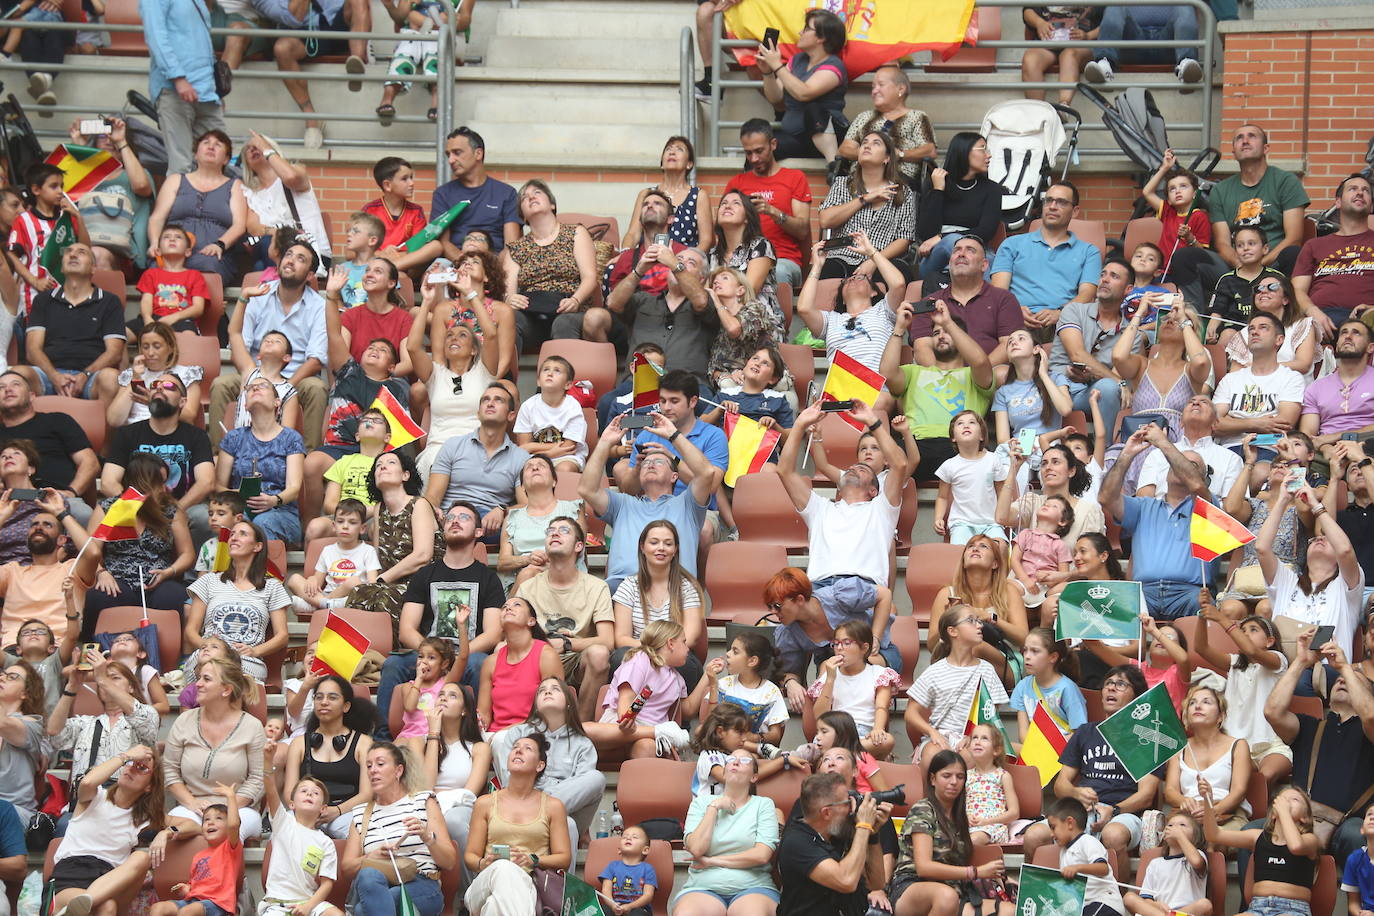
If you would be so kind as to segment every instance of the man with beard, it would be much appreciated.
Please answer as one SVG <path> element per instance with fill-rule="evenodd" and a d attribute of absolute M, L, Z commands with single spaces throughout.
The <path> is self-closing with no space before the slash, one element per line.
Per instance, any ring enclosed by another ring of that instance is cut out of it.
<path fill-rule="evenodd" d="M 854 812 L 851 826 L 851 803 L 848 780 L 837 772 L 809 776 L 802 785 L 799 802 L 804 817 L 788 821 L 784 830 L 777 857 L 782 887 L 778 916 L 861 916 L 869 905 L 865 875 L 870 837 L 887 819 L 887 815 L 871 797 L 865 797 Z M 853 832 L 847 851 L 841 851 L 840 838 Z"/>
<path fill-rule="evenodd" d="M 466 502 L 455 502 L 444 514 L 441 529 L 446 551 L 429 565 L 411 575 L 400 614 L 397 649 L 383 663 L 377 694 L 377 708 L 383 711 L 377 732 L 379 739 L 389 738 L 387 716 L 393 691 L 400 684 L 416 678 L 416 653 L 422 639 L 432 636 L 449 639 L 457 647 L 465 637 L 470 651 L 462 682 L 477 691 L 482 664 L 502 638 L 498 618 L 505 595 L 500 579 L 492 568 L 477 558 L 475 548 L 481 519 L 477 508 Z M 456 634 L 456 619 L 445 612 L 461 604 L 468 606 L 469 614 L 462 634 Z"/>
<path fill-rule="evenodd" d="M 1009 335 L 1025 325 L 1018 300 L 1011 292 L 988 283 L 984 278 L 988 264 L 985 241 L 974 235 L 965 235 L 952 247 L 949 265 L 950 285 L 931 294 L 928 298 L 946 303 L 950 314 L 962 320 L 970 336 L 983 348 L 994 366 L 1008 363 L 1006 345 Z M 933 325 L 932 316 L 928 313 L 914 317 L 911 328 L 911 337 L 917 352 L 925 358 L 931 354 Z"/>
<path fill-rule="evenodd" d="M 1374 332 L 1360 320 L 1348 319 L 1339 328 L 1334 349 L 1337 362 L 1336 371 L 1310 384 L 1304 395 L 1299 429 L 1312 438 L 1314 446 L 1324 455 L 1328 453 L 1332 444 L 1340 439 L 1343 433 L 1355 432 L 1362 441 L 1374 437 L 1374 367 L 1370 366 L 1369 359 L 1374 350 Z"/>
<path fill-rule="evenodd" d="M 899 366 L 902 344 L 913 318 L 913 304 L 905 302 L 899 307 L 893 332 L 886 344 L 880 368 L 892 395 L 898 399 L 920 452 L 920 461 L 916 469 L 916 480 L 924 482 L 936 480 L 935 473 L 943 462 L 958 453 L 948 435 L 950 423 L 956 414 L 966 409 L 985 415 L 991 402 L 995 382 L 993 369 L 987 353 L 968 333 L 963 320 L 950 314 L 947 304 L 938 301 L 931 317 L 933 329 L 927 354 L 916 351 L 914 364 Z"/>
<path fill-rule="evenodd" d="M 748 171 L 732 176 L 723 193 L 738 190 L 748 195 L 759 213 L 763 235 L 773 245 L 777 258 L 775 272 L 777 283 L 788 282 L 796 291 L 801 285 L 801 245 L 809 238 L 812 194 L 805 174 L 800 170 L 781 167 L 775 159 L 777 143 L 771 123 L 757 117 L 747 121 L 740 127 L 740 138 Z"/>
<path fill-rule="evenodd" d="M 63 583 L 72 578 L 73 607 L 83 608 L 86 589 L 92 584 L 75 575 L 73 560 L 66 559 L 68 546 L 78 550 L 88 541 L 85 529 L 65 507 L 60 495 L 48 488 L 39 502 L 41 511 L 31 519 L 27 541 L 32 563 L 11 562 L 0 565 L 0 596 L 4 602 L 4 613 L 0 620 L 0 645 L 15 646 L 22 621 L 39 620 L 53 632 L 55 642 L 60 643 L 70 626 L 75 633 L 81 628 L 80 613 L 68 613 Z M 0 527 L 7 523 L 16 510 L 15 500 L 0 501 Z"/>
<path fill-rule="evenodd" d="M 39 413 L 34 410 L 32 392 L 24 376 L 14 370 L 0 374 L 0 446 L 17 439 L 30 440 L 37 449 L 41 459 L 34 478 L 40 486 L 55 488 L 67 498 L 68 507 L 82 524 L 89 520 L 93 509 L 77 495 L 86 491 L 95 480 L 100 467 L 98 458 L 80 424 L 69 414 L 57 412 Z"/>
<path fill-rule="evenodd" d="M 271 332 L 279 332 L 290 342 L 290 357 L 281 371 L 296 391 L 303 418 L 303 436 L 308 450 L 318 449 L 322 443 L 327 390 L 320 373 L 328 359 L 328 339 L 323 296 L 307 285 L 318 264 L 318 256 L 305 242 L 299 241 L 287 247 L 278 264 L 279 282 L 243 290 L 229 328 L 231 351 L 245 355 L 255 361 L 264 338 Z M 217 429 L 229 406 L 237 401 L 243 380 L 238 371 L 225 371 L 212 382 L 209 409 L 209 426 Z M 247 361 L 236 357 L 236 365 Z"/>
<path fill-rule="evenodd" d="M 686 246 L 674 241 L 668 243 L 669 252 L 660 263 L 654 263 L 654 257 L 645 258 L 651 247 L 656 255 L 660 247 L 655 241 L 656 235 L 665 234 L 674 210 L 671 198 L 654 187 L 645 192 L 639 212 L 640 239 L 636 245 L 622 251 L 605 269 L 602 279 L 603 297 L 609 306 L 613 291 L 628 280 L 630 285 L 623 291 L 623 299 L 638 291 L 660 296 L 666 289 L 671 275 L 669 269 L 675 263 L 669 256 L 685 250 Z"/>
<path fill-rule="evenodd" d="M 1331 322 L 1340 322 L 1352 314 L 1359 317 L 1374 308 L 1374 231 L 1369 222 L 1374 196 L 1369 178 L 1357 173 L 1344 179 L 1337 187 L 1336 200 L 1339 216 L 1339 226 L 1335 233 L 1310 239 L 1302 246 L 1293 270 L 1292 283 L 1299 303 L 1314 319 L 1321 315 Z"/>
<path fill-rule="evenodd" d="M 100 476 L 99 489 L 102 496 L 117 497 L 122 494 L 124 470 L 131 456 L 138 452 L 148 452 L 158 456 L 168 467 L 167 487 L 187 514 L 194 542 L 198 545 L 210 536 L 206 499 L 214 489 L 214 467 L 210 441 L 205 431 L 181 420 L 179 416 L 186 400 L 186 390 L 180 379 L 172 373 L 164 373 L 151 384 L 149 395 L 149 419 L 116 429 L 106 453 L 106 462 Z"/>
<path fill-rule="evenodd" d="M 633 352 L 648 342 L 658 346 L 665 352 L 665 365 L 671 370 L 685 370 L 704 383 L 708 378 L 707 367 L 712 343 L 721 332 L 720 314 L 713 305 L 705 285 L 707 256 L 697 248 L 687 248 L 675 252 L 674 243 L 667 245 L 649 244 L 633 267 L 612 290 L 607 301 L 608 311 L 628 326 L 629 347 Z M 652 282 L 656 273 L 662 273 L 663 283 Z M 651 196 L 645 206 L 659 199 Z"/>

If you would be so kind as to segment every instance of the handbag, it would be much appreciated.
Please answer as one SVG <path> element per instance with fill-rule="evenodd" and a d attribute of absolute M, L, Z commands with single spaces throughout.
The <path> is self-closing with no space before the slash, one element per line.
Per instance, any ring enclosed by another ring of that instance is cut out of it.
<path fill-rule="evenodd" d="M 536 896 L 536 905 L 535 916 L 561 916 L 566 882 L 565 872 L 556 869 L 534 868 L 530 876 L 535 888 Z"/>
<path fill-rule="evenodd" d="M 390 886 L 396 886 L 409 883 L 418 877 L 418 863 L 413 857 L 399 856 L 364 856 L 359 869 L 373 868 L 381 872 L 385 875 Z M 369 801 L 361 825 L 360 834 L 365 841 L 370 820 L 375 803 Z"/>

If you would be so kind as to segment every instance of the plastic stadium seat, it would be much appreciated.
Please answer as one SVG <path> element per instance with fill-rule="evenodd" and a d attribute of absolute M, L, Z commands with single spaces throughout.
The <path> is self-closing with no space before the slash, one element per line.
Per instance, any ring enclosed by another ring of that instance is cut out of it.
<path fill-rule="evenodd" d="M 1095 220 L 1072 219 L 1068 229 L 1081 240 L 1095 244 L 1104 258 L 1107 254 L 1106 229 L 1104 222 Z M 1035 232 L 1039 230 L 1042 221 L 1037 219 L 1029 223 L 1028 232 Z"/>
<path fill-rule="evenodd" d="M 1201 617 L 1192 616 L 1170 621 L 1185 638 L 1190 648 L 1190 654 L 1194 667 L 1203 666 L 1225 677 L 1229 671 L 1211 666 L 1192 648 L 1197 642 L 1196 634 L 1199 627 L 1206 623 Z M 1211 622 L 1208 626 L 1208 640 L 1210 645 L 1223 654 L 1235 654 L 1240 651 L 1231 638 L 1222 627 Z"/>
<path fill-rule="evenodd" d="M 788 564 L 786 550 L 781 545 L 748 541 L 725 541 L 712 546 L 704 582 L 711 604 L 707 618 L 710 623 L 738 622 L 752 624 L 765 613 L 763 589 L 770 577 Z"/>
<path fill-rule="evenodd" d="M 105 417 L 105 406 L 101 401 L 67 397 L 60 395 L 44 395 L 33 398 L 33 406 L 36 412 L 47 413 L 64 413 L 73 417 L 81 426 L 97 455 L 103 454 L 108 436 L 108 430 Z"/>
<path fill-rule="evenodd" d="M 182 620 L 178 611 L 149 608 L 147 612 L 147 619 L 157 627 L 160 670 L 166 672 L 174 669 L 180 662 L 182 655 Z M 143 619 L 144 609 L 139 606 L 117 606 L 106 608 L 100 612 L 95 625 L 95 633 L 120 633 L 138 629 Z"/>
<path fill-rule="evenodd" d="M 927 73 L 987 73 L 994 72 L 996 68 L 997 52 L 996 48 L 988 48 L 964 46 L 947 60 L 932 59 L 925 67 Z M 1001 36 L 1001 7 L 975 7 L 979 40 L 999 40 Z"/>
<path fill-rule="evenodd" d="M 111 45 L 102 50 L 102 54 L 148 57 L 149 52 L 144 42 L 142 31 L 115 31 L 109 33 Z M 107 0 L 105 15 L 105 22 L 113 24 L 142 26 L 138 0 Z M 164 896 L 159 895 L 161 899 L 168 899 Z"/>
<path fill-rule="evenodd" d="M 338 869 L 338 875 L 327 899 L 329 903 L 343 911 L 351 885 L 351 874 L 345 872 L 340 865 Z M 270 873 L 270 867 L 273 845 L 269 839 L 264 849 L 261 870 L 264 882 Z M 346 841 L 335 839 L 334 843 L 338 860 L 342 862 Z M 461 849 L 458 854 L 463 855 Z"/>
<path fill-rule="evenodd" d="M 764 472 L 743 476 L 737 482 L 732 502 L 737 527 L 742 541 L 805 548 L 808 544 L 807 529 L 783 487 L 780 476 L 776 473 Z"/>
<path fill-rule="evenodd" d="M 791 284 L 783 282 L 776 284 L 776 295 L 783 318 L 783 329 L 790 328 L 794 312 L 794 293 Z"/>
<path fill-rule="evenodd" d="M 127 292 L 124 275 L 119 271 L 98 269 L 93 271 L 92 282 L 97 288 L 110 293 L 117 299 L 121 306 L 125 305 L 127 297 Z"/>
<path fill-rule="evenodd" d="M 651 758 L 628 759 L 621 767 L 616 792 L 616 800 L 625 824 L 637 824 L 653 818 L 668 818 L 682 823 L 692 800 L 691 784 L 696 762 Z"/>
<path fill-rule="evenodd" d="M 586 379 L 592 381 L 597 398 L 614 388 L 619 367 L 613 344 L 573 339 L 546 340 L 540 348 L 537 365 L 550 355 L 559 355 L 572 362 L 577 380 Z"/>
<path fill-rule="evenodd" d="M 415 304 L 415 285 L 409 274 L 402 272 L 399 275 L 399 279 L 397 290 L 404 305 L 408 309 L 413 308 Z"/>
<path fill-rule="evenodd" d="M 1087 414 L 1083 411 L 1079 410 L 1072 410 L 1062 418 L 1065 426 L 1073 426 L 1074 428 L 1087 433 L 1089 426 L 1089 422 Z"/>
<path fill-rule="evenodd" d="M 1289 708 L 1294 714 L 1309 716 L 1319 721 L 1323 719 L 1325 714 L 1323 703 L 1320 697 L 1294 696 L 1290 701 Z"/>
<path fill-rule="evenodd" d="M 906 570 L 906 586 L 912 605 L 914 619 L 928 626 L 932 625 L 931 608 L 939 592 L 951 583 L 954 573 L 962 559 L 963 545 L 931 543 L 913 545 L 909 553 Z"/>
<path fill-rule="evenodd" d="M 208 405 L 211 386 L 221 372 L 222 364 L 218 339 L 211 336 L 204 336 L 190 332 L 178 332 L 176 336 L 181 363 L 185 365 L 200 365 L 205 371 L 202 379 L 200 400 L 201 410 L 197 415 L 197 425 L 204 427 L 205 419 L 205 409 Z"/>
<path fill-rule="evenodd" d="M 391 652 L 393 645 L 390 614 L 368 611 L 352 608 L 344 608 L 337 610 L 318 613 L 311 616 L 306 645 L 313 647 L 316 643 L 328 617 L 333 614 L 346 621 L 364 635 L 370 642 L 370 648 L 385 656 Z"/>
<path fill-rule="evenodd" d="M 168 843 L 163 863 L 152 870 L 153 883 L 158 899 L 163 900 L 173 899 L 171 892 L 172 886 L 188 881 L 193 858 L 201 851 L 209 847 L 204 837 L 197 836 L 187 841 Z"/>
<path fill-rule="evenodd" d="M 284 574 L 287 572 L 287 548 L 285 542 L 277 539 L 270 539 L 267 543 L 267 556 L 268 562 L 276 567 L 276 569 Z"/>
<path fill-rule="evenodd" d="M 896 532 L 898 553 L 905 555 L 909 553 L 910 549 L 913 545 L 912 538 L 919 513 L 919 498 L 917 484 L 912 480 L 907 480 L 903 486 L 901 503 Z"/>
<path fill-rule="evenodd" d="M 1155 217 L 1143 217 L 1131 220 L 1127 223 L 1123 243 L 1123 252 L 1125 257 L 1129 258 L 1138 245 L 1144 242 L 1158 244 L 1162 231 L 1163 225 L 1161 220 Z"/>
<path fill-rule="evenodd" d="M 201 335 L 215 340 L 218 346 L 219 321 L 225 312 L 224 288 L 222 279 L 217 273 L 207 272 L 201 272 L 210 294 L 209 299 L 204 310 L 197 320 L 198 329 Z"/>
<path fill-rule="evenodd" d="M 924 797 L 925 785 L 925 776 L 917 764 L 878 761 L 878 770 L 890 788 L 895 788 L 900 785 L 905 787 L 905 805 L 894 805 L 893 813 L 898 816 L 904 816 L 911 805 Z"/>
<path fill-rule="evenodd" d="M 1207 897 L 1213 908 L 1213 913 L 1220 914 L 1225 912 L 1225 902 L 1227 886 L 1226 859 L 1220 852 L 1212 851 L 1206 854 L 1208 864 Z M 1142 851 L 1137 867 L 1135 883 L 1139 886 L 1144 878 L 1145 872 L 1149 863 L 1162 855 L 1164 850 L 1161 846 Z"/>
<path fill-rule="evenodd" d="M 922 646 L 919 634 L 920 623 L 916 618 L 907 616 L 890 617 L 888 631 L 892 641 L 897 647 L 902 656 L 901 677 L 901 690 L 908 688 L 914 680 L 914 670 L 918 663 Z"/>
<path fill-rule="evenodd" d="M 806 406 L 808 388 L 815 378 L 814 354 L 811 348 L 796 344 L 783 343 L 778 345 L 778 349 L 792 378 L 800 410 Z"/>
<path fill-rule="evenodd" d="M 599 439 L 599 429 L 596 409 L 585 407 L 581 409 L 586 427 L 586 443 L 588 450 L 588 454 L 594 450 Z"/>
<path fill-rule="evenodd" d="M 621 237 L 618 221 L 615 217 L 605 217 L 582 213 L 561 213 L 557 215 L 558 222 L 566 225 L 581 224 L 586 228 L 594 241 L 606 241 L 619 248 Z"/>
<path fill-rule="evenodd" d="M 337 542 L 337 537 L 318 537 L 308 542 L 305 546 L 304 562 L 302 568 L 302 574 L 306 576 L 312 575 L 324 547 Z"/>
<path fill-rule="evenodd" d="M 1212 359 L 1214 376 L 1219 379 L 1227 373 L 1228 369 L 1228 358 L 1225 352 L 1225 346 L 1219 342 L 1215 344 L 1205 345 Z"/>
<path fill-rule="evenodd" d="M 769 797 L 785 816 L 789 815 L 800 794 L 802 784 L 809 774 L 799 769 L 781 770 L 756 783 L 756 794 Z"/>
<path fill-rule="evenodd" d="M 674 867 L 671 844 L 662 840 L 652 840 L 646 861 L 653 866 L 657 877 L 657 887 L 654 894 L 652 913 L 668 916 L 668 902 L 671 898 L 674 878 Z M 587 850 L 583 870 L 583 880 L 599 890 L 602 884 L 597 877 L 610 862 L 619 858 L 618 846 L 620 841 L 618 837 L 592 839 Z M 625 826 L 632 826 L 628 819 Z"/>
<path fill-rule="evenodd" d="M 1033 820 L 1041 816 L 1043 799 L 1038 768 L 1005 762 L 1004 769 L 1011 774 L 1018 803 L 1021 818 Z"/>
<path fill-rule="evenodd" d="M 1092 722 L 1100 722 L 1106 718 L 1106 713 L 1103 704 L 1101 690 L 1081 689 L 1085 701 L 1087 721 Z"/>

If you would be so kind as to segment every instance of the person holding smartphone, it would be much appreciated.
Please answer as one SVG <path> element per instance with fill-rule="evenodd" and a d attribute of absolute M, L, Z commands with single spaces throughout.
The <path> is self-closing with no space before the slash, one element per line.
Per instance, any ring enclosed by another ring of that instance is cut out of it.
<path fill-rule="evenodd" d="M 836 158 L 839 140 L 849 123 L 843 112 L 849 75 L 840 55 L 846 40 L 845 23 L 837 15 L 825 9 L 809 9 L 795 43 L 796 53 L 785 64 L 777 44 L 760 44 L 756 54 L 756 63 L 762 74 L 764 95 L 774 107 L 782 106 L 784 110 L 778 141 L 778 158 L 823 158 L 829 163 Z"/>

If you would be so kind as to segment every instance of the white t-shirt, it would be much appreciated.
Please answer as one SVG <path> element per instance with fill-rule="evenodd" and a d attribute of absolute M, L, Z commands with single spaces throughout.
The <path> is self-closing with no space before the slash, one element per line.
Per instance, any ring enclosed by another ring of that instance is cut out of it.
<path fill-rule="evenodd" d="M 755 731 L 760 733 L 770 726 L 787 723 L 791 717 L 786 702 L 778 686 L 770 680 L 762 680 L 757 687 L 748 687 L 741 683 L 735 675 L 727 674 L 717 679 L 718 699 L 720 703 L 732 703 L 742 708 L 753 719 L 752 726 Z"/>
<path fill-rule="evenodd" d="M 325 572 L 325 586 L 322 591 L 327 595 L 333 592 L 343 580 L 351 576 L 362 578 L 369 572 L 380 572 L 381 568 L 380 560 L 376 549 L 373 545 L 363 542 L 348 550 L 341 549 L 336 542 L 327 545 L 321 550 L 314 572 Z"/>
<path fill-rule="evenodd" d="M 1217 407 L 1226 406 L 1230 417 L 1246 419 L 1276 416 L 1281 403 L 1290 402 L 1301 405 L 1305 389 L 1305 382 L 1301 374 L 1288 367 L 1280 365 L 1277 370 L 1266 375 L 1256 375 L 1250 367 L 1241 368 L 1222 376 L 1213 395 L 1213 402 Z M 1244 433 L 1217 439 L 1219 444 L 1227 448 L 1241 444 Z"/>
<path fill-rule="evenodd" d="M 995 706 L 1009 703 L 1009 698 L 999 677 L 988 662 L 980 660 L 970 667 L 956 667 L 946 658 L 932 664 L 921 674 L 907 691 L 907 697 L 930 710 L 929 721 L 953 746 L 962 738 L 969 711 L 981 681 L 987 688 Z M 929 739 L 924 737 L 922 745 Z"/>
<path fill-rule="evenodd" d="M 813 491 L 801 514 L 808 527 L 810 565 L 807 572 L 813 582 L 837 575 L 859 575 L 883 586 L 889 580 L 889 555 L 900 510 L 900 501 L 894 506 L 882 490 L 871 500 L 858 503 L 824 500 Z"/>
<path fill-rule="evenodd" d="M 513 430 L 515 434 L 527 433 L 533 435 L 535 442 L 570 440 L 575 443 L 576 449 L 572 456 L 580 465 L 586 458 L 588 451 L 586 443 L 587 433 L 586 421 L 580 404 L 570 396 L 565 396 L 561 404 L 554 406 L 548 405 L 540 394 L 535 394 L 522 404 L 517 415 Z M 560 436 L 541 437 L 541 432 L 552 429 L 558 432 Z"/>
<path fill-rule="evenodd" d="M 1208 488 L 1219 506 L 1243 469 L 1243 462 L 1240 456 L 1217 443 L 1211 436 L 1192 442 L 1182 437 L 1174 444 L 1182 452 L 1195 451 L 1212 470 Z M 1154 498 L 1163 498 L 1167 488 L 1168 460 L 1160 449 L 1151 449 L 1144 460 L 1137 482 L 1137 488 L 1149 485 L 1155 486 Z"/>
<path fill-rule="evenodd" d="M 957 454 L 943 462 L 936 472 L 936 478 L 951 485 L 951 497 L 948 521 L 950 525 L 962 522 L 977 525 L 988 525 L 995 523 L 996 491 L 993 482 L 1005 479 L 1007 471 L 994 452 L 985 451 L 980 458 L 969 459 Z"/>
<path fill-rule="evenodd" d="M 284 712 L 288 732 L 283 740 L 287 742 L 305 733 L 307 722 L 313 710 L 313 689 L 306 692 L 299 716 L 293 716 Z M 304 680 L 297 678 L 288 678 L 283 681 L 283 695 L 288 697 L 302 689 Z"/>
<path fill-rule="evenodd" d="M 221 574 L 207 573 L 199 577 L 188 589 L 189 593 L 205 602 L 206 608 L 201 630 L 202 637 L 217 636 L 229 643 L 240 643 L 258 647 L 267 640 L 271 612 L 291 606 L 290 596 L 281 582 L 271 577 L 267 578 L 262 589 L 244 591 L 223 580 Z M 266 662 L 260 658 L 245 656 L 241 660 L 243 672 L 261 683 L 267 676 Z"/>
<path fill-rule="evenodd" d="M 1070 865 L 1086 865 L 1098 863 L 1109 863 L 1108 853 L 1105 847 L 1096 836 L 1086 830 L 1068 846 L 1060 849 L 1059 865 L 1060 869 Z M 1084 902 L 1085 906 L 1089 904 L 1104 904 L 1120 914 L 1124 914 L 1126 910 L 1113 876 L 1106 878 L 1086 876 L 1087 883 Z"/>
<path fill-rule="evenodd" d="M 1362 569 L 1355 586 L 1347 588 L 1343 577 L 1338 573 L 1322 591 L 1308 597 L 1299 590 L 1297 573 L 1285 563 L 1278 563 L 1274 578 L 1267 588 L 1267 594 L 1272 604 L 1272 618 L 1286 617 L 1314 626 L 1330 625 L 1334 627 L 1333 639 L 1341 648 L 1348 659 L 1353 657 L 1353 638 L 1359 621 L 1363 595 L 1364 578 Z"/>
<path fill-rule="evenodd" d="M 1163 855 L 1153 860 L 1146 869 L 1141 887 L 1145 898 L 1155 900 L 1172 910 L 1207 896 L 1206 875 L 1198 872 L 1183 854 L 1174 856 Z"/>
<path fill-rule="evenodd" d="M 269 901 L 293 904 L 307 900 L 317 892 L 319 878 L 334 880 L 337 876 L 337 852 L 333 841 L 321 831 L 301 825 L 291 811 L 281 804 L 271 816 L 273 866 L 266 877 L 264 896 Z"/>
<path fill-rule="evenodd" d="M 1239 655 L 1230 655 L 1231 666 L 1226 677 L 1225 697 L 1227 705 L 1227 713 L 1222 730 L 1230 736 L 1247 740 L 1252 749 L 1262 744 L 1275 744 L 1280 740 L 1264 715 L 1264 702 L 1288 666 L 1288 659 L 1276 648 L 1276 653 L 1280 661 L 1277 670 L 1271 670 L 1252 660 L 1243 671 L 1235 667 Z"/>
<path fill-rule="evenodd" d="M 849 713 L 854 720 L 860 737 L 866 736 L 874 728 L 876 705 L 876 691 L 881 687 L 896 687 L 900 681 L 900 675 L 885 666 L 869 664 L 855 676 L 836 671 L 836 682 L 832 692 L 832 710 Z M 821 694 L 829 674 L 823 673 L 808 691 L 813 700 Z"/>
<path fill-rule="evenodd" d="M 692 782 L 692 795 L 717 795 L 722 794 L 724 787 L 722 783 L 714 779 L 711 775 L 711 770 L 718 766 L 725 766 L 730 755 L 723 751 L 707 749 L 700 752 Z"/>

